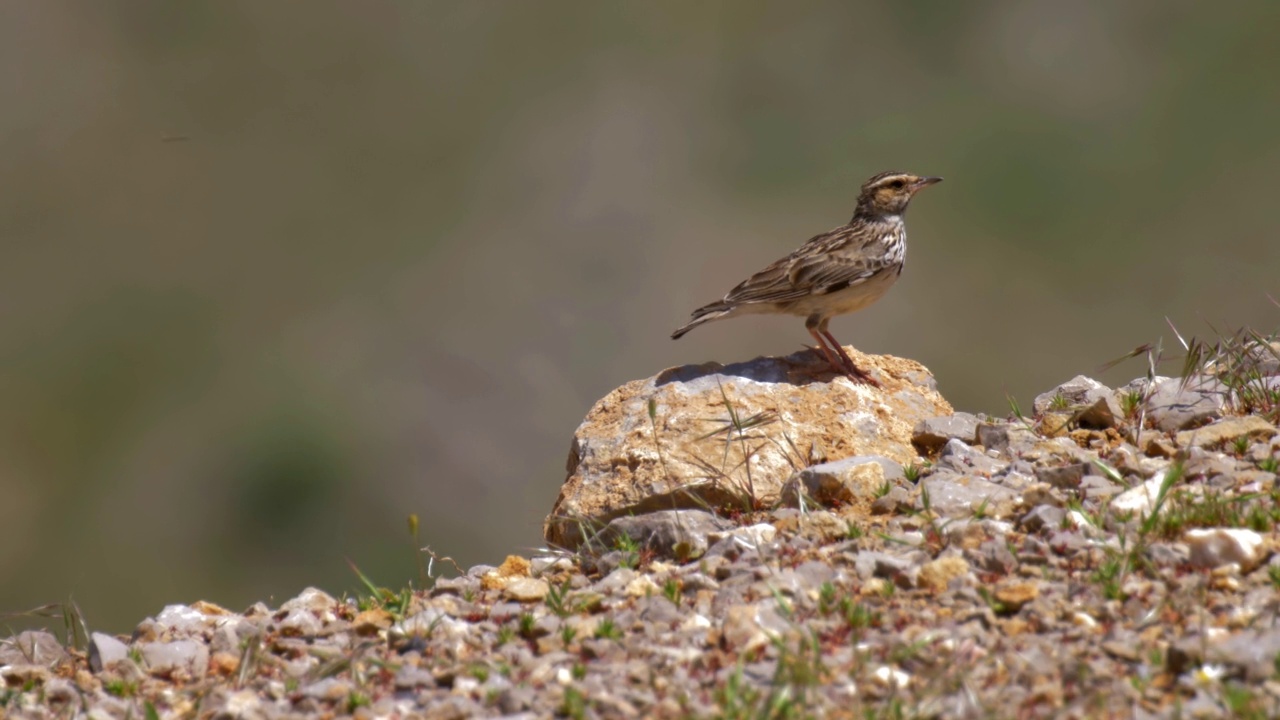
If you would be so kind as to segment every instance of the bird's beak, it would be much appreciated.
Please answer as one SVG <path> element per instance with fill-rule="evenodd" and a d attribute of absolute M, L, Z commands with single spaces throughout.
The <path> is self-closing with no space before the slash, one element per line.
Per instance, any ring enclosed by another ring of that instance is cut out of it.
<path fill-rule="evenodd" d="M 914 189 L 918 190 L 918 189 L 941 182 L 944 179 L 940 177 L 921 177 L 914 184 Z"/>

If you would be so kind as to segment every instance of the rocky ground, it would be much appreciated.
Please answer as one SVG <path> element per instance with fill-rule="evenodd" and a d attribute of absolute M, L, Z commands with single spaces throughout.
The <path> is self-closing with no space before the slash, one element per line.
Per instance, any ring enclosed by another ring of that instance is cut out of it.
<path fill-rule="evenodd" d="M 936 717 L 941 718 L 1280 717 L 1280 563 L 1274 554 L 1280 508 L 1275 347 L 1255 344 L 1226 362 L 1200 363 L 1186 380 L 1148 377 L 1113 390 L 1081 376 L 1037 398 L 1027 414 L 997 419 L 952 412 L 924 368 L 910 361 L 854 355 L 883 386 L 877 389 L 825 374 L 808 353 L 735 365 L 679 368 L 620 388 L 598 403 L 574 436 L 565 486 L 546 525 L 548 541 L 563 549 L 439 578 L 428 592 L 372 592 L 362 599 L 338 599 L 312 588 L 275 609 L 258 604 L 239 614 L 206 602 L 169 606 L 124 638 L 89 632 L 70 619 L 65 637 L 30 631 L 0 643 L 0 713 L 12 717 L 561 717 Z"/>

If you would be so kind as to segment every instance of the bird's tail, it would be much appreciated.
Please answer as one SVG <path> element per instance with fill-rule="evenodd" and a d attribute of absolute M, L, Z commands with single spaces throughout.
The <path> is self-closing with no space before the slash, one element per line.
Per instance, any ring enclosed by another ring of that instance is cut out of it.
<path fill-rule="evenodd" d="M 732 313 L 733 307 L 727 307 L 721 303 L 713 303 L 694 311 L 691 321 L 673 332 L 671 336 L 673 340 L 678 339 L 693 329 L 705 323 L 724 318 Z"/>

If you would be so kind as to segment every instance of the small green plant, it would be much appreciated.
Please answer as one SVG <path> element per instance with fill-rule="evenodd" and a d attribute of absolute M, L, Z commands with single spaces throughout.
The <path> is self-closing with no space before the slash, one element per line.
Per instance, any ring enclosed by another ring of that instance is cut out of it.
<path fill-rule="evenodd" d="M 1258 468 L 1263 471 L 1274 473 L 1280 472 L 1280 459 L 1274 456 L 1261 460 L 1258 464 Z"/>
<path fill-rule="evenodd" d="M 989 511 L 990 497 L 984 497 L 980 503 L 972 509 L 973 518 L 980 520 L 985 519 L 989 516 Z"/>
<path fill-rule="evenodd" d="M 487 682 L 490 676 L 490 671 L 488 667 L 480 664 L 470 666 L 469 670 L 469 674 L 478 681 L 482 683 Z"/>
<path fill-rule="evenodd" d="M 571 675 L 573 679 L 580 682 L 586 678 L 587 674 L 587 667 L 583 662 L 579 661 L 574 663 L 571 669 Z"/>
<path fill-rule="evenodd" d="M 862 527 L 852 520 L 846 520 L 845 540 L 857 540 L 863 537 L 865 533 Z"/>
<path fill-rule="evenodd" d="M 663 589 L 663 595 L 673 604 L 679 606 L 680 604 L 682 588 L 680 581 L 672 576 L 664 582 Z"/>
<path fill-rule="evenodd" d="M 917 484 L 922 476 L 924 471 L 928 467 L 927 463 L 923 465 L 912 462 L 903 468 L 904 479 L 913 484 Z"/>
<path fill-rule="evenodd" d="M 587 716 L 587 701 L 585 695 L 579 690 L 571 685 L 564 688 L 564 695 L 562 704 L 560 710 L 560 714 L 576 720 L 580 720 Z"/>
<path fill-rule="evenodd" d="M 1057 392 L 1051 399 L 1049 405 L 1050 409 L 1058 411 L 1064 411 L 1070 408 L 1070 403 L 1066 397 L 1061 392 Z"/>
<path fill-rule="evenodd" d="M 1100 564 L 1093 574 L 1093 579 L 1101 585 L 1104 597 L 1110 600 L 1124 600 L 1121 588 L 1122 575 L 1125 567 L 1125 563 L 1119 554 L 1113 552 Z"/>
<path fill-rule="evenodd" d="M 1234 439 L 1233 444 L 1232 442 L 1234 452 L 1238 457 L 1242 457 L 1248 452 L 1250 441 L 1248 435 L 1243 435 Z"/>
<path fill-rule="evenodd" d="M 498 629 L 496 640 L 495 638 L 496 647 L 500 647 L 512 641 L 515 636 L 515 631 L 508 626 L 503 626 Z"/>
<path fill-rule="evenodd" d="M 840 603 L 843 617 L 851 633 L 859 637 L 863 631 L 879 624 L 879 615 L 861 603 L 852 600 L 845 597 Z"/>
<path fill-rule="evenodd" d="M 766 706 L 767 701 L 760 690 L 744 677 L 743 667 L 738 665 L 723 684 L 715 689 L 713 696 L 719 708 L 720 717 L 728 719 L 772 718 L 776 716 L 769 713 L 770 708 Z"/>
<path fill-rule="evenodd" d="M 912 642 L 899 644 L 893 647 L 889 654 L 888 658 L 896 664 L 906 664 L 914 662 L 920 657 L 921 653 L 928 644 L 926 641 L 919 640 Z"/>
<path fill-rule="evenodd" d="M 820 614 L 824 616 L 830 615 L 836 608 L 836 601 L 837 591 L 835 586 L 832 582 L 826 581 L 820 586 L 818 598 L 818 609 Z"/>
<path fill-rule="evenodd" d="M 359 708 L 372 706 L 372 699 L 367 695 L 358 691 L 352 691 L 347 698 L 346 707 L 348 714 L 354 714 Z"/>
<path fill-rule="evenodd" d="M 1244 526 L 1259 533 L 1265 533 L 1270 532 L 1280 518 L 1280 509 L 1273 506 L 1269 508 L 1264 507 L 1262 503 L 1250 503 L 1244 519 Z"/>
<path fill-rule="evenodd" d="M 534 616 L 530 613 L 524 613 L 519 616 L 518 623 L 520 636 L 527 639 L 533 637 L 536 623 Z"/>
<path fill-rule="evenodd" d="M 384 587 L 377 586 L 369 577 L 364 574 L 354 562 L 348 558 L 347 562 L 350 568 L 360 581 L 368 594 L 358 597 L 357 604 L 361 610 L 380 609 L 387 611 L 397 620 L 403 619 L 409 610 L 413 599 L 412 589 L 407 587 L 397 592 Z"/>
<path fill-rule="evenodd" d="M 1280 565 L 1269 565 L 1267 569 L 1267 575 L 1270 582 L 1276 590 L 1280 591 Z"/>
<path fill-rule="evenodd" d="M 1223 704 L 1228 708 L 1228 717 L 1243 718 L 1257 718 L 1274 717 L 1267 709 L 1270 705 L 1258 695 L 1254 689 L 1246 685 L 1235 682 L 1228 682 L 1222 688 L 1222 696 Z M 1270 709 L 1274 713 L 1274 706 Z"/>
<path fill-rule="evenodd" d="M 1010 409 L 1011 417 L 1012 418 L 1025 422 L 1026 418 L 1025 418 L 1015 397 L 1007 393 L 1006 398 Z"/>
<path fill-rule="evenodd" d="M 1130 487 L 1129 483 L 1125 482 L 1123 475 L 1116 469 L 1097 459 L 1093 459 L 1092 464 L 1109 480 L 1126 488 Z"/>
<path fill-rule="evenodd" d="M 892 490 L 894 486 L 890 480 L 886 479 L 874 490 L 874 497 L 877 499 L 887 496 Z"/>
<path fill-rule="evenodd" d="M 103 683 L 103 690 L 110 695 L 120 698 L 126 698 L 133 697 L 137 691 L 137 684 L 121 679 L 112 679 Z"/>
<path fill-rule="evenodd" d="M 1126 393 L 1120 400 L 1121 409 L 1125 418 L 1132 420 L 1137 418 L 1143 406 L 1144 396 L 1140 391 L 1134 390 Z"/>
<path fill-rule="evenodd" d="M 562 619 L 573 613 L 567 602 L 568 594 L 570 590 L 570 582 L 567 578 L 559 585 L 551 585 L 544 600 L 549 610 L 558 617 Z"/>
<path fill-rule="evenodd" d="M 817 637 L 811 633 L 800 638 L 795 648 L 790 647 L 780 638 L 774 639 L 773 644 L 779 654 L 772 686 L 787 688 L 799 703 L 803 706 L 803 700 L 808 690 L 822 684 L 829 673 L 823 663 L 823 656 L 821 644 Z"/>
<path fill-rule="evenodd" d="M 621 555 L 619 562 L 619 567 L 630 569 L 637 569 L 640 561 L 640 547 L 637 541 L 633 538 L 625 534 L 620 534 L 615 543 L 615 548 Z"/>
<path fill-rule="evenodd" d="M 562 626 L 561 631 L 561 638 L 562 644 L 566 649 L 571 645 L 576 638 L 577 634 L 577 630 L 573 627 L 567 624 Z"/>
<path fill-rule="evenodd" d="M 594 635 L 595 639 L 620 640 L 623 635 L 622 630 L 615 624 L 611 618 L 604 618 L 597 626 Z"/>

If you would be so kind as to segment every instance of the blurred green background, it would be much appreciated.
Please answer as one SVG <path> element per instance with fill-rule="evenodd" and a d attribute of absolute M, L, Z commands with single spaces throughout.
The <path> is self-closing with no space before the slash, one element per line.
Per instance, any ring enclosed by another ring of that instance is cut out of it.
<path fill-rule="evenodd" d="M 1277 323 L 1280 214 L 1273 196 L 1280 159 L 1280 3 L 1097 2 L 629 3 L 567 2 L 315 2 L 0 3 L 0 612 L 75 598 L 95 629 L 125 631 L 166 603 L 206 599 L 239 609 L 258 599 L 279 601 L 314 583 L 335 593 L 358 586 L 344 558 L 393 588 L 417 576 L 405 516 L 421 515 L 423 542 L 469 566 L 540 545 L 539 526 L 559 490 L 571 433 L 592 402 L 619 384 L 678 364 L 793 352 L 809 339 L 796 318 L 753 318 L 709 326 L 674 344 L 667 335 L 690 311 L 814 234 L 846 221 L 860 181 L 886 168 L 946 177 L 912 206 L 910 268 L 894 292 L 870 311 L 836 321 L 835 335 L 861 349 L 916 358 L 931 368 L 956 408 L 999 413 L 1082 371 L 1116 384 L 1142 373 L 1140 362 L 1097 373 L 1100 363 L 1169 333 L 1166 315 L 1188 334 Z"/>

